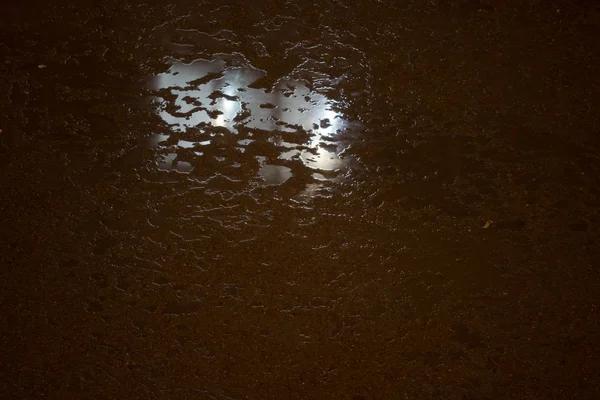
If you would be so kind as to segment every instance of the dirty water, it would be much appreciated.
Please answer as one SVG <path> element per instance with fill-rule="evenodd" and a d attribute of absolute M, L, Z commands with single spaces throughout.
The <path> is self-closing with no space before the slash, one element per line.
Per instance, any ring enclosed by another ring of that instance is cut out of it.
<path fill-rule="evenodd" d="M 586 1 L 515 2 L 462 1 L 400 2 L 321 2 L 192 2 L 125 4 L 114 1 L 41 4 L 37 8 L 9 7 L 0 19 L 0 157 L 0 264 L 2 332 L 0 347 L 6 372 L 0 390 L 1 398 L 180 399 L 470 399 L 599 398 L 600 336 L 597 299 L 599 250 L 598 239 L 600 88 L 596 79 L 600 53 L 596 42 L 600 10 Z"/>
<path fill-rule="evenodd" d="M 148 139 L 150 146 L 158 148 L 159 169 L 191 173 L 195 164 L 201 169 L 205 158 L 217 159 L 223 170 L 237 170 L 230 178 L 248 175 L 252 165 L 259 166 L 258 174 L 267 185 L 282 184 L 293 175 L 292 169 L 284 164 L 300 164 L 315 171 L 312 176 L 317 180 L 323 180 L 339 174 L 347 163 L 337 155 L 346 150 L 338 140 L 349 130 L 356 136 L 360 124 L 348 120 L 336 110 L 336 103 L 322 94 L 333 91 L 341 78 L 321 78 L 318 83 L 310 81 L 311 91 L 305 82 L 281 78 L 270 88 L 255 87 L 258 81 L 266 79 L 266 72 L 253 67 L 247 59 L 240 54 L 221 54 L 209 61 L 200 59 L 187 63 L 174 61 L 169 70 L 149 79 L 149 87 L 155 95 L 149 101 L 168 128 L 168 133 L 155 134 Z M 208 172 L 202 169 L 199 174 Z"/>

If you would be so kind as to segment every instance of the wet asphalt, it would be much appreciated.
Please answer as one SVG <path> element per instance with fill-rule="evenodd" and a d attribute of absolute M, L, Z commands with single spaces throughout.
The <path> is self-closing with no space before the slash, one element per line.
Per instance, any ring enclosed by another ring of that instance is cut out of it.
<path fill-rule="evenodd" d="M 484 0 L 378 1 L 229 1 L 128 2 L 79 0 L 0 5 L 0 309 L 1 399 L 600 399 L 599 245 L 600 203 L 600 8 L 594 1 L 570 0 L 493 2 Z"/>

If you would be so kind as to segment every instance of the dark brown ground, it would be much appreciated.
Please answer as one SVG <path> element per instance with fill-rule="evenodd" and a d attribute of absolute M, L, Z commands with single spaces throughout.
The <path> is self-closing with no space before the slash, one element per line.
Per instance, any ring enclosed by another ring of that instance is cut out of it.
<path fill-rule="evenodd" d="M 561 0 L 537 1 L 434 0 L 428 1 L 230 1 L 226 7 L 203 1 L 127 5 L 115 0 L 0 5 L 0 175 L 1 399 L 600 399 L 599 317 L 600 93 L 600 10 L 593 1 Z M 300 160 L 288 162 L 295 176 L 277 187 L 257 184 L 256 153 L 276 160 L 279 150 L 266 140 L 235 156 L 244 167 L 235 177 L 228 158 L 234 156 L 223 140 L 202 159 L 188 158 L 195 169 L 190 175 L 156 170 L 154 150 L 139 145 L 144 137 L 169 130 L 150 108 L 143 106 L 145 79 L 169 68 L 164 57 L 176 55 L 172 42 L 191 44 L 182 59 L 211 58 L 217 53 L 239 53 L 267 73 L 266 87 L 310 58 L 306 73 L 347 77 L 329 93 L 348 119 L 362 121 L 361 130 L 342 137 L 350 163 L 334 181 L 323 183 L 312 198 L 300 195 L 315 183 Z"/>

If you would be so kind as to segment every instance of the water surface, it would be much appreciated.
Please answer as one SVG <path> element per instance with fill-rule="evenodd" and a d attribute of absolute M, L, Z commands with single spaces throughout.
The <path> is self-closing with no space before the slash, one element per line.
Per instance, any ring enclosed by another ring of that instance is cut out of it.
<path fill-rule="evenodd" d="M 0 14 L 0 188 L 0 313 L 4 327 L 0 344 L 5 372 L 1 398 L 163 399 L 393 399 L 600 398 L 597 318 L 599 160 L 598 156 L 597 9 L 584 1 L 513 2 L 465 1 L 316 1 L 148 2 L 143 5 L 82 1 L 61 5 L 56 2 L 25 8 L 16 4 Z"/>

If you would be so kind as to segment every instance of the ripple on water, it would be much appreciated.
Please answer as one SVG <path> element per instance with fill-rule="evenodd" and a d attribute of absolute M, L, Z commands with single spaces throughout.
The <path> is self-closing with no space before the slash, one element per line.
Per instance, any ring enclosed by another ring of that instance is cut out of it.
<path fill-rule="evenodd" d="M 346 161 L 337 155 L 345 148 L 340 140 L 343 133 L 358 126 L 336 111 L 336 102 L 324 94 L 336 85 L 337 79 L 320 78 L 319 88 L 308 88 L 315 83 L 282 78 L 267 90 L 256 83 L 266 78 L 266 72 L 253 66 L 243 56 L 222 54 L 211 60 L 200 59 L 187 63 L 174 60 L 169 70 L 150 78 L 149 87 L 153 92 L 152 103 L 161 119 L 168 125 L 169 130 L 149 138 L 148 146 L 157 150 L 157 166 L 159 170 L 187 173 L 191 177 L 207 178 L 217 173 L 262 185 L 280 185 L 299 174 L 313 183 L 335 179 L 337 173 L 346 167 Z"/>

